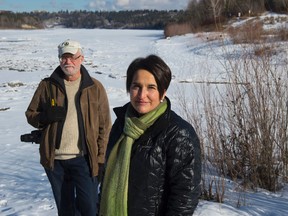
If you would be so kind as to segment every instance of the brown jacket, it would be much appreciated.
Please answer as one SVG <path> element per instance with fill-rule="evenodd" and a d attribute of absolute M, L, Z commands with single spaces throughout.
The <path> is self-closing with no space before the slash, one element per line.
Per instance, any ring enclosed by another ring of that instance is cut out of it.
<path fill-rule="evenodd" d="M 78 120 L 80 139 L 84 151 L 89 157 L 91 172 L 92 176 L 97 176 L 99 168 L 98 163 L 104 163 L 108 139 L 111 127 L 111 118 L 108 100 L 106 92 L 102 84 L 97 80 L 91 77 L 83 65 L 82 64 L 81 69 L 82 78 L 79 91 L 76 96 L 75 101 L 78 114 Z M 45 109 L 51 105 L 51 99 L 54 98 L 57 106 L 62 106 L 66 108 L 67 101 L 64 82 L 64 74 L 59 65 L 55 70 L 50 77 L 45 79 L 40 82 L 28 107 L 25 113 L 28 123 L 37 128 L 43 130 L 40 145 L 40 163 L 46 168 L 53 169 L 54 165 L 55 148 L 59 148 L 62 130 L 64 122 L 54 122 L 48 125 L 41 125 L 41 115 L 45 114 Z"/>

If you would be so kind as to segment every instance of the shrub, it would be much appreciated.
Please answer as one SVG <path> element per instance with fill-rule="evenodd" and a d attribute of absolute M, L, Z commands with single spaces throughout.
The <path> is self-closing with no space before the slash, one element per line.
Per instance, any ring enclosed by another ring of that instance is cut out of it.
<path fill-rule="evenodd" d="M 228 177 L 236 181 L 240 181 L 244 187 L 248 187 L 256 190 L 259 187 L 272 191 L 278 190 L 281 186 L 281 179 L 285 178 L 287 170 L 287 127 L 288 119 L 286 102 L 287 100 L 287 85 L 286 81 L 287 71 L 287 67 L 280 62 L 276 63 L 270 51 L 268 54 L 263 53 L 257 56 L 250 50 L 274 50 L 274 47 L 267 48 L 268 45 L 254 44 L 255 45 L 242 46 L 242 55 L 234 59 L 226 59 L 222 69 L 228 74 L 228 80 L 225 85 L 211 85 L 202 85 L 199 91 L 199 97 L 192 101 L 184 97 L 179 97 L 180 106 L 183 114 L 195 127 L 200 139 L 203 152 L 203 171 L 205 176 L 212 175 L 210 165 L 216 170 L 216 176 Z M 203 181 L 211 181 L 203 185 L 207 187 L 204 191 L 211 191 L 211 182 L 216 180 L 209 178 L 203 178 Z M 218 185 L 223 185 L 219 182 L 214 185 L 222 190 L 215 193 L 221 198 L 224 189 Z M 213 197 L 208 192 L 207 197 Z"/>

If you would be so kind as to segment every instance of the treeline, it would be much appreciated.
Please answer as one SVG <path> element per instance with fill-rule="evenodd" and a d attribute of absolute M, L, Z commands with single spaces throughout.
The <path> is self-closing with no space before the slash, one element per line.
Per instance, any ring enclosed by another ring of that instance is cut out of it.
<path fill-rule="evenodd" d="M 288 0 L 247 0 L 243 1 L 237 0 L 190 0 L 186 10 L 141 10 L 119 11 L 88 11 L 84 10 L 74 11 L 61 11 L 57 12 L 37 11 L 31 12 L 15 13 L 8 11 L 0 11 L 0 29 L 18 29 L 29 28 L 33 29 L 46 28 L 57 26 L 62 26 L 68 28 L 100 28 L 117 29 L 121 28 L 126 29 L 163 29 L 165 36 L 170 36 L 192 32 L 203 31 L 209 31 L 220 30 L 230 20 L 237 17 L 238 18 L 250 16 L 256 16 L 266 11 L 278 13 L 288 13 Z"/>
<path fill-rule="evenodd" d="M 268 11 L 278 13 L 288 13 L 288 0 L 247 0 L 243 1 L 237 0 L 191 0 L 188 4 L 187 9 L 178 18 L 176 22 L 168 22 L 164 29 L 164 35 L 167 37 L 176 35 L 180 35 L 193 32 L 214 31 L 222 31 L 227 25 L 230 20 L 246 18 L 250 16 L 253 17 L 260 15 L 264 12 Z"/>
<path fill-rule="evenodd" d="M 120 11 L 119 12 L 113 11 L 83 11 L 63 11 L 55 12 L 37 11 L 31 12 L 15 13 L 8 11 L 0 11 L 0 28 L 5 29 L 17 29 L 28 28 L 35 29 L 52 27 L 58 25 L 68 28 L 86 28 L 90 29 L 97 28 L 112 28 L 139 29 L 163 29 L 168 22 L 177 22 L 183 15 L 185 11 L 172 10 L 168 11 L 148 10 Z"/>
<path fill-rule="evenodd" d="M 0 29 L 13 29 L 32 28 L 43 28 L 43 24 L 41 20 L 38 17 L 28 13 L 13 13 L 9 11 L 0 11 Z"/>
<path fill-rule="evenodd" d="M 185 19 L 186 21 L 190 20 L 190 23 L 193 28 L 196 29 L 202 26 L 215 26 L 215 24 L 219 24 L 224 23 L 236 17 L 255 16 L 259 15 L 264 12 L 267 11 L 278 13 L 288 13 L 288 0 L 247 0 L 243 1 L 237 0 L 191 0 L 188 5 L 186 14 L 189 19 Z"/>

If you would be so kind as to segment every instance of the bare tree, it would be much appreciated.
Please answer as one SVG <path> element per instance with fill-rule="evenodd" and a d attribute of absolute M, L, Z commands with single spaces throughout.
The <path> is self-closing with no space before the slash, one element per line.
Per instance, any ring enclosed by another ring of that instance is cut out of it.
<path fill-rule="evenodd" d="M 217 24 L 217 19 L 221 16 L 223 7 L 223 0 L 210 0 L 210 6 L 212 10 L 214 21 L 214 23 L 217 31 L 219 28 L 219 26 Z"/>

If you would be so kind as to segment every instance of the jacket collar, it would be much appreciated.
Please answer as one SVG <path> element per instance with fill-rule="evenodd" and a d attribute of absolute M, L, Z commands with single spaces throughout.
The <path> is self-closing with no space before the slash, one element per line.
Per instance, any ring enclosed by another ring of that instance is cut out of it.
<path fill-rule="evenodd" d="M 63 71 L 62 70 L 60 66 L 58 66 L 53 72 L 50 77 L 50 78 L 52 82 L 56 82 L 58 84 L 64 89 L 65 89 L 64 80 L 65 76 Z M 82 77 L 80 89 L 83 89 L 88 87 L 94 84 L 94 83 L 86 68 L 85 68 L 82 64 L 80 69 Z"/>

